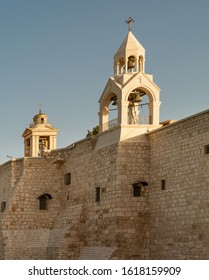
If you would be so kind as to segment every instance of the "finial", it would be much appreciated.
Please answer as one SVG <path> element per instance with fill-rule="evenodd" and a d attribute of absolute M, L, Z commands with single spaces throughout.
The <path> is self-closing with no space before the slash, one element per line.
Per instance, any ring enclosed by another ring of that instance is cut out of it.
<path fill-rule="evenodd" d="M 130 31 L 131 30 L 131 26 L 134 21 L 132 17 L 130 17 L 125 21 L 128 25 L 128 30 Z"/>
<path fill-rule="evenodd" d="M 42 112 L 41 108 L 43 104 L 38 104 L 39 108 L 39 114 L 43 113 Z"/>

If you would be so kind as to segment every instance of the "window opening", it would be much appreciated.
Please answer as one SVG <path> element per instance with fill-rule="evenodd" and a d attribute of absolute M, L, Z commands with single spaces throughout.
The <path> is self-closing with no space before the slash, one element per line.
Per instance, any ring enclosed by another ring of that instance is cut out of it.
<path fill-rule="evenodd" d="M 96 202 L 100 202 L 100 187 L 96 187 Z"/>
<path fill-rule="evenodd" d="M 141 187 L 143 186 L 136 185 L 134 186 L 133 187 L 133 196 L 136 197 L 140 197 L 141 195 Z"/>
<path fill-rule="evenodd" d="M 162 180 L 161 181 L 161 189 L 164 190 L 166 189 L 166 180 L 164 179 Z"/>
<path fill-rule="evenodd" d="M 71 173 L 65 173 L 64 176 L 64 184 L 66 185 L 70 185 L 71 183 Z"/>
<path fill-rule="evenodd" d="M 6 207 L 6 202 L 5 201 L 1 203 L 1 212 L 5 212 L 4 211 Z"/>
<path fill-rule="evenodd" d="M 48 210 L 48 203 L 50 199 L 52 199 L 51 195 L 47 194 L 42 194 L 44 195 L 39 196 L 39 209 L 42 210 Z"/>
<path fill-rule="evenodd" d="M 133 184 L 133 196 L 136 197 L 141 197 L 142 195 L 142 191 L 143 191 L 145 186 L 148 186 L 148 183 L 146 182 L 140 182 Z"/>
<path fill-rule="evenodd" d="M 209 154 L 209 145 L 205 145 L 204 148 L 204 152 L 205 154 Z"/>

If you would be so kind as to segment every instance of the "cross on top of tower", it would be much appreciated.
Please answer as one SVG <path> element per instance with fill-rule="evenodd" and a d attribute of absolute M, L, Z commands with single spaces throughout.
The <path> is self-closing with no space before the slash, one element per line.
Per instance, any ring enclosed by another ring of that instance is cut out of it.
<path fill-rule="evenodd" d="M 131 26 L 134 21 L 132 17 L 130 17 L 125 21 L 128 25 L 128 30 L 130 31 L 131 30 Z"/>
<path fill-rule="evenodd" d="M 42 112 L 42 105 L 44 105 L 40 103 L 39 105 L 38 103 L 39 109 L 39 114 L 43 113 Z"/>

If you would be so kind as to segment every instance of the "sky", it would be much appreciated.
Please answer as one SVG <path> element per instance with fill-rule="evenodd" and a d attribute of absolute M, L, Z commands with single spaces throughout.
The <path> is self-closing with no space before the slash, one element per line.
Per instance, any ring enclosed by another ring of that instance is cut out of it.
<path fill-rule="evenodd" d="M 22 134 L 39 110 L 38 104 L 42 104 L 42 111 L 48 115 L 49 122 L 58 129 L 57 147 L 61 148 L 69 145 L 85 137 L 88 129 L 90 130 L 98 124 L 99 98 L 110 76 L 113 76 L 113 57 L 127 34 L 128 30 L 125 20 L 131 16 L 135 21 L 132 27 L 132 32 L 146 50 L 146 61 L 145 72 L 153 75 L 154 81 L 161 89 L 161 102 L 160 117 L 161 121 L 171 119 L 181 119 L 205 110 L 209 109 L 209 0 L 150 0 L 144 1 L 136 0 L 13 0 L 0 0 L 0 124 L 1 128 L 0 139 L 0 164 L 8 160 L 8 155 L 14 158 L 23 157 L 23 141 Z"/>

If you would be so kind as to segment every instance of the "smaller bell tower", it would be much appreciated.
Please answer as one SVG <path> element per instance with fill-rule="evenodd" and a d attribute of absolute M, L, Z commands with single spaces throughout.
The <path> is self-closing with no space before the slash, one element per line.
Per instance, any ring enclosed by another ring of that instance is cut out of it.
<path fill-rule="evenodd" d="M 47 119 L 47 115 L 43 113 L 39 109 L 39 113 L 34 116 L 33 121 L 29 126 L 29 128 L 26 128 L 22 136 L 24 139 L 24 157 L 38 157 L 42 156 L 45 151 L 49 151 L 55 149 L 56 149 L 56 138 L 58 130 L 57 128 L 52 127 L 52 125 L 48 123 Z"/>

